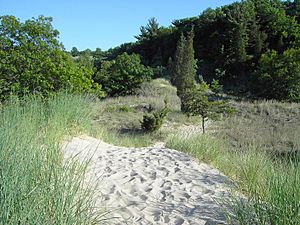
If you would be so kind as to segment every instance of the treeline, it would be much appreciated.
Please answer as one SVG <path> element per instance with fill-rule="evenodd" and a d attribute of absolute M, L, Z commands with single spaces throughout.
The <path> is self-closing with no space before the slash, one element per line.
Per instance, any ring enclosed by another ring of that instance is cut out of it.
<path fill-rule="evenodd" d="M 147 25 L 141 27 L 136 42 L 123 44 L 103 52 L 99 47 L 94 51 L 87 49 L 81 52 L 75 47 L 68 53 L 58 40 L 59 32 L 52 27 L 51 18 L 41 17 L 21 22 L 13 16 L 0 16 L 0 98 L 3 99 L 12 93 L 19 95 L 30 93 L 40 93 L 45 96 L 61 89 L 92 93 L 100 97 L 133 94 L 143 81 L 155 78 L 162 77 L 172 80 L 175 57 L 175 53 L 182 36 L 187 37 L 189 33 L 193 32 L 193 53 L 195 58 L 196 80 L 214 84 L 219 81 L 223 86 L 225 92 L 241 94 L 253 97 L 272 98 L 283 100 L 300 101 L 300 1 L 258 0 L 245 0 L 215 9 L 208 9 L 198 16 L 174 21 L 169 27 L 160 26 L 155 18 L 150 19 Z"/>
<path fill-rule="evenodd" d="M 272 98 L 297 101 L 300 99 L 300 52 L 299 48 L 300 38 L 299 26 L 300 16 L 300 0 L 293 1 L 295 2 L 274 0 L 246 0 L 215 9 L 207 9 L 200 16 L 176 20 L 168 27 L 159 26 L 155 18 L 150 19 L 147 25 L 140 28 L 140 34 L 136 36 L 137 40 L 135 43 L 127 43 L 102 53 L 102 60 L 97 59 L 95 63 L 98 78 L 104 75 L 99 76 L 111 61 L 116 59 L 124 53 L 140 55 L 143 64 L 152 68 L 154 77 L 170 77 L 168 69 L 170 62 L 174 57 L 176 47 L 181 34 L 185 35 L 193 29 L 194 33 L 194 49 L 197 62 L 197 79 L 203 79 L 210 82 L 214 79 L 219 80 L 224 86 L 227 91 L 235 91 L 240 94 L 250 94 L 256 97 Z M 83 51 L 78 55 L 84 55 L 88 51 Z M 100 80 L 96 79 L 100 84 L 107 85 Z M 97 53 L 90 51 L 91 55 Z"/>

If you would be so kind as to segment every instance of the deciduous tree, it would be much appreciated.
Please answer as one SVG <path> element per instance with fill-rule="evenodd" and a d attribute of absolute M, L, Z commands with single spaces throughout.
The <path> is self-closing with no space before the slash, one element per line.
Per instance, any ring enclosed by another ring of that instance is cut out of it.
<path fill-rule="evenodd" d="M 27 20 L 23 23 L 13 16 L 0 16 L 0 98 L 3 99 L 10 94 L 22 95 L 32 93 L 47 96 L 63 88 L 67 88 L 76 91 L 92 92 L 100 96 L 104 95 L 99 85 L 94 83 L 92 79 L 92 73 L 84 67 L 75 64 L 68 54 L 63 51 L 63 47 L 58 40 L 58 31 L 52 27 L 51 18 L 41 16 L 36 19 Z"/>

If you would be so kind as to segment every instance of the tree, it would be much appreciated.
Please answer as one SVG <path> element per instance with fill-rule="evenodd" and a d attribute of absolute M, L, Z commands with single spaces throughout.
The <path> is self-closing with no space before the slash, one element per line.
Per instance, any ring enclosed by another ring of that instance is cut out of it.
<path fill-rule="evenodd" d="M 138 41 L 141 41 L 148 40 L 158 35 L 159 30 L 160 28 L 156 18 L 153 17 L 148 20 L 148 24 L 145 26 L 141 26 L 140 29 L 141 34 L 137 36 L 134 37 L 137 38 Z"/>
<path fill-rule="evenodd" d="M 68 54 L 63 51 L 63 46 L 59 43 L 58 38 L 59 32 L 53 28 L 51 24 L 52 20 L 51 18 L 41 16 L 37 19 L 27 20 L 23 23 L 13 16 L 0 16 L 0 98 L 3 99 L 12 93 L 20 96 L 32 93 L 47 96 L 58 90 L 67 88 L 76 91 L 93 92 L 100 96 L 104 94 L 101 90 L 99 85 L 94 83 L 92 79 L 92 73 L 84 67 L 75 64 Z"/>
<path fill-rule="evenodd" d="M 193 30 L 188 33 L 188 37 L 186 39 L 182 33 L 178 42 L 177 47 L 174 58 L 170 67 L 171 81 L 173 85 L 177 87 L 177 93 L 179 97 L 184 94 L 185 90 L 193 88 L 195 86 L 196 66 L 196 62 L 194 58 L 193 40 L 194 36 Z"/>
<path fill-rule="evenodd" d="M 213 79 L 210 85 L 211 92 L 212 90 L 215 94 L 219 94 L 222 93 L 223 89 L 223 87 L 224 86 L 220 85 L 219 80 L 217 80 Z"/>
<path fill-rule="evenodd" d="M 79 56 L 80 53 L 76 47 L 74 47 L 70 50 L 72 51 L 70 52 L 73 57 L 75 57 Z"/>
<path fill-rule="evenodd" d="M 84 50 L 83 49 L 82 54 L 86 54 L 87 55 L 92 56 L 92 50 L 91 50 L 88 48 Z"/>
<path fill-rule="evenodd" d="M 102 70 L 100 72 L 97 76 L 98 76 L 99 83 L 103 85 L 103 87 L 109 95 L 113 96 L 126 95 L 134 94 L 136 90 L 144 81 L 148 80 L 153 76 L 153 72 L 151 68 L 144 66 L 141 62 L 140 56 L 136 54 L 130 55 L 126 53 L 123 53 L 110 63 L 103 64 Z"/>
<path fill-rule="evenodd" d="M 201 122 L 203 134 L 205 134 L 205 122 L 209 119 L 215 120 L 219 118 L 221 114 L 228 114 L 233 112 L 233 110 L 226 102 L 222 101 L 213 101 L 209 100 L 208 96 L 200 89 L 190 89 L 185 92 L 183 97 L 182 98 L 182 103 L 185 107 L 181 107 L 185 110 L 183 112 L 189 116 L 200 116 L 201 118 Z"/>
<path fill-rule="evenodd" d="M 296 49 L 292 48 L 287 50 L 282 54 L 279 54 L 274 50 L 262 55 L 261 59 L 260 59 L 254 82 L 253 83 L 255 92 L 262 97 L 269 98 L 273 98 L 283 100 L 300 101 L 300 49 L 298 48 Z"/>
<path fill-rule="evenodd" d="M 103 55 L 103 53 L 101 49 L 100 48 L 96 48 L 94 52 L 92 54 L 95 61 L 95 59 L 98 60 L 102 59 Z"/>

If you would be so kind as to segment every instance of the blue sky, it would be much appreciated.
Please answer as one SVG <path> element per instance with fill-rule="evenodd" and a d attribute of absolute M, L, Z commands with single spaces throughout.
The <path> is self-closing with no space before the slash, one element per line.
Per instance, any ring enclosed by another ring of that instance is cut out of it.
<path fill-rule="evenodd" d="M 75 45 L 80 51 L 89 48 L 93 50 L 98 47 L 104 50 L 114 47 L 126 42 L 130 42 L 135 40 L 134 35 L 138 35 L 140 26 L 145 25 L 150 17 L 156 17 L 160 25 L 169 26 L 174 19 L 181 19 L 186 17 L 197 16 L 204 10 L 209 7 L 213 8 L 232 3 L 234 0 L 146 0 L 57 0 L 0 0 L 0 15 L 13 15 L 19 18 L 23 21 L 27 19 L 41 15 L 54 17 L 53 26 L 60 31 L 60 40 L 68 50 Z"/>

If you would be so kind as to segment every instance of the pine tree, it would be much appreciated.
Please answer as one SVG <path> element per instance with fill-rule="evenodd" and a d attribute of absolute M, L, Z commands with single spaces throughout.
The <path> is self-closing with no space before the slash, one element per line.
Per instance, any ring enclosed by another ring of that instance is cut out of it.
<path fill-rule="evenodd" d="M 158 35 L 160 27 L 158 21 L 157 23 L 157 19 L 153 17 L 148 20 L 148 24 L 145 26 L 141 26 L 140 28 L 140 32 L 141 34 L 137 36 L 134 37 L 139 41 L 149 40 L 154 37 Z"/>
<path fill-rule="evenodd" d="M 178 88 L 176 89 L 180 91 L 182 82 L 181 81 L 183 76 L 182 75 L 183 71 L 184 57 L 183 58 L 185 45 L 186 40 L 183 34 L 182 33 L 178 42 L 174 58 L 171 62 L 170 71 L 171 79 L 171 83 Z"/>
<path fill-rule="evenodd" d="M 194 37 L 194 33 L 193 28 L 188 34 L 186 41 L 185 52 L 184 57 L 186 68 L 186 77 L 184 80 L 184 87 L 187 88 L 193 88 L 195 84 L 196 70 L 196 61 L 194 57 L 195 54 L 194 50 L 193 41 Z"/>
<path fill-rule="evenodd" d="M 170 68 L 171 80 L 172 84 L 177 87 L 177 93 L 179 97 L 183 95 L 186 90 L 194 88 L 195 84 L 196 69 L 194 55 L 193 41 L 194 35 L 193 30 L 189 33 L 187 38 L 186 39 L 182 33 L 178 42 L 177 47 L 175 54 L 174 59 Z"/>
<path fill-rule="evenodd" d="M 222 101 L 213 101 L 209 100 L 208 96 L 203 92 L 203 90 L 194 88 L 196 89 L 190 90 L 192 89 L 188 90 L 184 93 L 184 100 L 182 103 L 182 112 L 190 116 L 200 116 L 203 135 L 205 132 L 205 122 L 209 119 L 214 120 L 218 120 L 221 116 L 223 114 L 230 114 L 234 113 L 234 109 L 233 108 L 229 106 L 228 102 Z"/>

